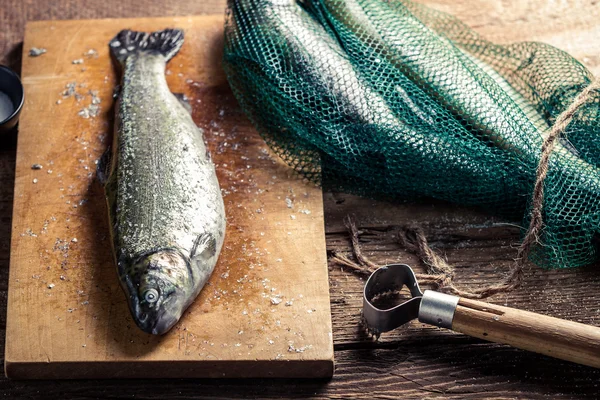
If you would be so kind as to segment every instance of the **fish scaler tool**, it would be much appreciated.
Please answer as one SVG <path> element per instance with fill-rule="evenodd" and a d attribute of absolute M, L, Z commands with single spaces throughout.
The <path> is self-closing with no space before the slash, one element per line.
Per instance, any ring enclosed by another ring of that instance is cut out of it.
<path fill-rule="evenodd" d="M 569 321 L 535 313 L 459 297 L 430 290 L 421 291 L 413 270 L 406 264 L 392 264 L 380 268 L 371 274 L 364 288 L 363 305 L 363 317 L 369 331 L 377 336 L 384 332 L 390 331 L 414 319 L 424 323 L 451 330 L 492 342 L 499 343 L 592 367 L 600 368 L 600 327 Z M 405 285 L 410 292 L 411 298 L 399 304 L 384 308 L 377 305 L 377 299 L 391 292 L 399 292 Z"/>

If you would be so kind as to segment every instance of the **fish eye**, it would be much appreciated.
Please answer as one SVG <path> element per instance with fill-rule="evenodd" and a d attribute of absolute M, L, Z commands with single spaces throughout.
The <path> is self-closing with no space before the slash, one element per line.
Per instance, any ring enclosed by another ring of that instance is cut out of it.
<path fill-rule="evenodd" d="M 144 300 L 149 303 L 154 303 L 158 301 L 159 294 L 157 290 L 155 289 L 147 289 L 143 294 Z"/>

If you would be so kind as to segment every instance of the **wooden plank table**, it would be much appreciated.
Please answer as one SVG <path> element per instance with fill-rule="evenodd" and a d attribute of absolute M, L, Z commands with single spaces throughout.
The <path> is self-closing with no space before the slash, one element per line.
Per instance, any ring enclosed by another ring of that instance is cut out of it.
<path fill-rule="evenodd" d="M 306 380 L 179 380 L 78 381 L 47 381 L 31 382 L 0 380 L 0 393 L 9 398 L 127 398 L 160 399 L 172 396 L 180 399 L 249 397 L 256 398 L 457 398 L 597 398 L 600 384 L 600 371 L 485 342 L 415 323 L 386 335 L 375 343 L 358 327 L 362 282 L 352 274 L 330 266 L 330 286 L 336 366 L 335 377 L 330 381 Z M 405 261 L 422 270 L 416 259 L 401 249 L 394 237 L 394 227 L 411 221 L 423 227 L 433 246 L 457 266 L 457 282 L 462 285 L 485 285 L 502 275 L 516 254 L 518 231 L 502 221 L 474 211 L 437 203 L 393 205 L 339 194 L 325 193 L 325 217 L 328 249 L 349 252 L 349 241 L 342 220 L 349 213 L 355 214 L 362 233 L 361 240 L 367 255 L 377 262 Z M 600 27 L 597 23 L 600 13 L 600 6 L 593 0 L 574 1 L 567 4 L 538 0 L 501 2 L 436 0 L 427 3 L 459 16 L 468 24 L 494 41 L 542 40 L 570 52 L 596 74 L 600 74 Z M 0 51 L 5 62 L 15 60 L 13 48 L 21 40 L 24 19 L 124 17 L 218 12 L 224 6 L 221 0 L 202 2 L 179 0 L 165 3 L 154 0 L 141 0 L 135 3 L 112 0 L 93 2 L 74 8 L 71 1 L 4 0 L 0 9 L 0 22 L 5 29 L 0 34 Z M 527 272 L 524 287 L 508 295 L 495 296 L 492 302 L 600 326 L 600 272 L 596 266 L 575 270 L 544 271 L 534 267 Z M 0 142 L 0 308 L 5 310 L 14 176 L 15 138 L 5 136 Z M 5 311 L 0 314 L 0 337 L 4 335 Z"/>

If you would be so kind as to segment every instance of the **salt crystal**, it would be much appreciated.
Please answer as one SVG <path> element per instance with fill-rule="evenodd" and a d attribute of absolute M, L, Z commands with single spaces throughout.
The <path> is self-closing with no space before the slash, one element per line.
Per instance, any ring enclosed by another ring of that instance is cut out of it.
<path fill-rule="evenodd" d="M 86 56 L 90 57 L 97 56 L 97 51 L 94 49 L 90 49 L 86 52 L 84 53 L 82 53 Z"/>
<path fill-rule="evenodd" d="M 83 59 L 76 59 L 72 61 L 72 64 L 83 64 Z"/>
<path fill-rule="evenodd" d="M 282 301 L 282 299 L 277 297 L 273 297 L 270 299 L 271 303 L 271 304 L 276 305 L 280 304 Z"/>
<path fill-rule="evenodd" d="M 55 284 L 51 283 L 47 285 L 48 289 L 53 289 L 51 288 L 55 287 Z"/>
<path fill-rule="evenodd" d="M 32 47 L 29 52 L 29 56 L 32 57 L 37 57 L 47 52 L 48 51 L 44 48 L 40 48 Z"/>

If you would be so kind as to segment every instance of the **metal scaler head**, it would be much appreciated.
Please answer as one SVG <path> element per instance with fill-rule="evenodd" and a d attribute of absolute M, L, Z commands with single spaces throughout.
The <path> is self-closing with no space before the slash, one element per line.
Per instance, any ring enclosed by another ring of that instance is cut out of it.
<path fill-rule="evenodd" d="M 364 289 L 363 304 L 363 317 L 368 330 L 374 335 L 378 337 L 382 333 L 392 330 L 418 317 L 418 312 L 423 294 L 420 289 L 413 270 L 407 265 L 401 264 L 394 264 L 381 267 L 370 276 Z M 380 309 L 371 302 L 377 296 L 392 291 L 400 291 L 404 285 L 411 291 L 412 298 L 398 305 L 388 309 Z"/>
<path fill-rule="evenodd" d="M 390 331 L 416 318 L 421 322 L 452 330 L 485 340 L 500 343 L 593 367 L 600 368 L 600 328 L 529 312 L 427 290 L 421 292 L 414 272 L 407 264 L 392 264 L 380 268 L 371 274 L 364 288 L 363 305 L 363 319 L 368 331 L 378 338 L 381 333 Z M 387 293 L 400 291 L 405 285 L 413 296 L 400 304 L 385 308 L 374 305 L 374 299 Z"/>

